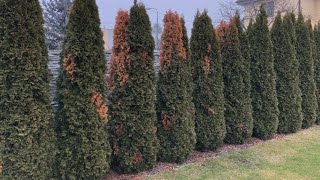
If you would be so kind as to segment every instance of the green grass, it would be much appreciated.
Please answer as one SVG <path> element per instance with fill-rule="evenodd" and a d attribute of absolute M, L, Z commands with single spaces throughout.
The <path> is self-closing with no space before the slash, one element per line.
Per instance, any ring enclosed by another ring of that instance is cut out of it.
<path fill-rule="evenodd" d="M 299 132 L 299 133 L 287 136 L 281 139 L 273 140 L 252 147 L 238 152 L 233 152 L 220 155 L 216 158 L 210 159 L 204 164 L 197 164 L 181 166 L 175 170 L 167 171 L 161 173 L 147 178 L 148 179 L 162 180 L 173 179 L 181 180 L 192 179 L 198 180 L 209 179 L 217 179 L 221 180 L 236 179 L 254 179 L 281 180 L 285 179 L 292 180 L 320 180 L 320 127 L 315 127 L 310 129 Z"/>

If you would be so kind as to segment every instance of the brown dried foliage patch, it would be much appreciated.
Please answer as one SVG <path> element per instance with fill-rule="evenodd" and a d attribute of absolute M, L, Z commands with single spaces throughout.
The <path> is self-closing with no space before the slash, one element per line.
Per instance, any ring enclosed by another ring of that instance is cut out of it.
<path fill-rule="evenodd" d="M 116 125 L 115 128 L 115 134 L 116 138 L 120 137 L 122 135 L 123 131 L 123 124 L 118 124 L 120 125 Z"/>
<path fill-rule="evenodd" d="M 72 56 L 72 54 L 68 54 L 68 55 L 64 57 L 63 64 L 63 66 L 66 72 L 67 76 L 68 76 L 72 79 L 70 80 L 75 80 L 75 70 L 76 64 Z"/>
<path fill-rule="evenodd" d="M 139 152 L 135 152 L 131 160 L 131 164 L 135 164 L 133 165 L 141 163 L 143 160 L 142 154 Z"/>
<path fill-rule="evenodd" d="M 108 121 L 108 115 L 107 117 L 108 108 L 107 104 L 103 101 L 103 97 L 101 93 L 97 92 L 93 92 L 92 94 L 91 92 L 91 98 L 92 104 L 93 102 L 96 107 L 97 111 L 97 112 L 99 115 L 104 121 L 106 124 Z"/>
<path fill-rule="evenodd" d="M 0 161 L 0 175 L 2 173 L 3 169 L 3 164 L 1 160 Z"/>
<path fill-rule="evenodd" d="M 73 6 L 73 4 L 71 4 L 69 8 L 68 12 L 69 16 L 71 12 L 72 13 L 74 9 Z"/>
<path fill-rule="evenodd" d="M 225 23 L 227 22 L 221 21 L 219 27 L 217 29 L 217 34 L 219 43 L 222 48 L 227 47 L 225 48 L 232 46 L 233 42 L 232 35 L 232 33 L 238 33 L 238 32 L 236 25 L 235 20 L 233 17 L 230 21 L 230 23 L 229 24 Z M 236 32 L 231 32 L 234 31 Z"/>
<path fill-rule="evenodd" d="M 119 154 L 120 150 L 120 148 L 117 142 L 115 144 L 114 142 L 113 148 L 114 154 L 117 155 Z"/>
<path fill-rule="evenodd" d="M 116 24 L 114 30 L 113 43 L 113 48 L 112 50 L 113 56 L 111 60 L 111 65 L 110 72 L 112 79 L 110 86 L 112 88 L 114 88 L 115 84 L 120 84 L 120 87 L 121 86 L 125 85 L 128 79 L 127 67 L 129 66 L 129 54 L 128 35 L 127 28 L 129 20 L 129 16 L 127 11 L 120 10 L 116 18 Z M 112 77 L 116 76 L 118 78 L 117 79 Z"/>
<path fill-rule="evenodd" d="M 173 127 L 174 122 L 174 118 L 168 115 L 164 112 L 162 112 L 161 116 L 162 124 L 165 130 L 166 128 L 167 130 Z"/>
<path fill-rule="evenodd" d="M 202 63 L 203 67 L 202 65 L 205 75 L 208 75 L 210 71 L 211 66 L 210 59 L 210 55 L 212 50 L 212 46 L 209 42 L 207 45 L 207 50 L 206 55 L 203 60 Z"/>
<path fill-rule="evenodd" d="M 148 55 L 147 51 L 144 50 L 141 55 L 142 60 L 146 61 L 148 57 Z"/>
<path fill-rule="evenodd" d="M 160 65 L 161 71 L 166 64 L 169 64 L 172 58 L 172 54 L 175 46 L 178 53 L 178 55 L 182 60 L 186 60 L 186 51 L 183 45 L 183 32 L 181 23 L 181 19 L 177 13 L 176 12 L 168 11 L 165 16 L 163 21 L 164 25 L 164 30 L 162 34 L 161 41 L 160 63 Z"/>
<path fill-rule="evenodd" d="M 209 43 L 208 42 L 207 52 L 210 53 L 212 49 L 212 45 Z"/>
<path fill-rule="evenodd" d="M 210 70 L 210 58 L 207 56 L 206 55 L 203 61 L 203 69 L 206 75 L 208 75 Z"/>
<path fill-rule="evenodd" d="M 157 131 L 157 128 L 153 125 L 151 125 L 152 134 L 155 135 L 156 135 Z"/>
<path fill-rule="evenodd" d="M 216 113 L 214 109 L 209 107 L 208 110 L 208 114 L 211 115 L 215 115 Z"/>

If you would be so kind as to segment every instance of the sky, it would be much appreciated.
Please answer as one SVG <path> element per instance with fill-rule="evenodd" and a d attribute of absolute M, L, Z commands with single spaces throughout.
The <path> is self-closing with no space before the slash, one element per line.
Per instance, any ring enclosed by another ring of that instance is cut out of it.
<path fill-rule="evenodd" d="M 218 23 L 221 16 L 219 12 L 220 7 L 219 3 L 227 0 L 137 0 L 140 2 L 144 3 L 147 8 L 157 8 L 159 13 L 159 22 L 161 26 L 163 17 L 167 10 L 177 11 L 180 14 L 184 15 L 186 21 L 186 25 L 189 32 L 190 33 L 195 15 L 198 9 L 201 11 L 207 8 L 208 13 L 211 17 L 214 24 Z M 96 0 L 99 7 L 99 11 L 101 19 L 101 26 L 109 29 L 113 29 L 117 12 L 120 9 L 129 11 L 130 8 L 133 4 L 133 0 Z M 149 10 L 148 13 L 152 24 L 156 24 L 157 13 L 153 10 Z"/>

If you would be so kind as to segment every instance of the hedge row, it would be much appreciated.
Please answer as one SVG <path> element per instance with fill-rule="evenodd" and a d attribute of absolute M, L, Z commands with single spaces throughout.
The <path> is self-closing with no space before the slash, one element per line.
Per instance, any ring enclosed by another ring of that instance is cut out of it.
<path fill-rule="evenodd" d="M 319 122 L 320 57 L 320 24 L 313 29 L 310 21 L 305 22 L 301 13 L 297 20 L 294 15 L 289 13 L 283 17 L 278 13 L 270 30 L 267 16 L 263 7 L 245 31 L 238 14 L 228 22 L 223 22 L 215 29 L 207 12 L 197 12 L 193 26 L 190 47 L 184 20 L 176 12 L 168 11 L 163 19 L 164 31 L 161 38 L 160 69 L 157 77 L 153 67 L 154 61 L 154 43 L 150 21 L 144 5 L 135 0 L 130 12 L 119 11 L 116 20 L 109 86 L 105 82 L 105 61 L 98 9 L 94 0 L 74 0 L 70 13 L 61 60 L 61 72 L 58 82 L 58 96 L 59 108 L 54 119 L 49 97 L 49 78 L 47 51 L 45 46 L 40 4 L 37 0 L 25 1 L 2 0 L 0 4 L 0 165 L 0 179 L 101 179 L 110 168 L 123 173 L 133 173 L 153 168 L 157 161 L 174 162 L 182 162 L 196 149 L 200 151 L 214 151 L 225 143 L 242 144 L 253 135 L 262 139 L 270 139 L 276 133 L 293 133 Z"/>

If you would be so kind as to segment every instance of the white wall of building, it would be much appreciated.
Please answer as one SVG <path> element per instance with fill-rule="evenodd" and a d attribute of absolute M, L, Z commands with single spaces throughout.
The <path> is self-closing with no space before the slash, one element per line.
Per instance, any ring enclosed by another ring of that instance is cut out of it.
<path fill-rule="evenodd" d="M 266 9 L 267 13 L 270 17 L 270 22 L 272 22 L 272 20 L 277 13 L 278 11 L 283 12 L 287 10 L 291 11 L 293 10 L 297 15 L 299 11 L 299 0 L 238 0 L 239 5 L 243 6 L 245 10 L 245 13 L 244 24 L 247 25 L 249 24 L 251 18 L 255 16 L 261 4 L 264 3 L 266 4 Z M 312 20 L 313 24 L 317 23 L 320 19 L 320 0 L 301 0 L 301 9 L 306 18 L 310 18 Z M 274 5 L 272 8 L 272 1 Z"/>

